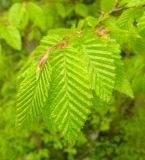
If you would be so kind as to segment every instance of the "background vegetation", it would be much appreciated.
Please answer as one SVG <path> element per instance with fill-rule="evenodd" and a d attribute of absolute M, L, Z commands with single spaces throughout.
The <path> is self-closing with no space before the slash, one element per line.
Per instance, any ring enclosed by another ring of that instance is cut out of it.
<path fill-rule="evenodd" d="M 145 6 L 145 1 L 143 0 L 87 0 L 35 0 L 31 1 L 13 0 L 1 0 L 0 3 L 0 86 L 0 159 L 3 160 L 74 160 L 145 160 L 145 102 Z M 100 24 L 111 33 L 108 34 L 111 38 L 116 40 L 121 47 L 123 60 L 125 64 L 125 69 L 134 93 L 133 99 L 117 92 L 114 93 L 114 106 L 109 106 L 99 105 L 93 112 L 86 123 L 82 133 L 74 146 L 66 143 L 58 133 L 50 132 L 46 126 L 41 121 L 20 130 L 15 127 L 16 105 L 16 96 L 17 76 L 19 71 L 23 65 L 31 55 L 31 51 L 38 45 L 41 39 L 50 29 L 63 28 L 76 28 L 79 30 L 89 28 L 98 28 Z"/>

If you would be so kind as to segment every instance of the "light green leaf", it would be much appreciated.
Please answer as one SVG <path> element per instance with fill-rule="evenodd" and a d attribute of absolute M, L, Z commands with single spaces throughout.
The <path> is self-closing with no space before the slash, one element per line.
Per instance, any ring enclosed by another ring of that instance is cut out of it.
<path fill-rule="evenodd" d="M 50 79 L 51 71 L 49 63 L 46 60 L 46 62 L 43 67 L 43 68 L 40 69 L 37 64 L 39 64 L 38 63 L 34 61 L 31 65 L 31 68 L 26 71 L 25 72 L 25 76 L 21 82 L 19 86 L 17 102 L 17 125 L 21 125 L 20 126 L 25 123 L 36 120 L 42 111 L 48 97 L 48 92 L 50 85 Z"/>
<path fill-rule="evenodd" d="M 35 119 L 39 113 L 40 108 L 43 108 L 42 115 L 50 131 L 57 131 L 59 130 L 63 137 L 69 141 L 74 141 L 80 132 L 90 112 L 90 107 L 94 107 L 95 111 L 99 113 L 101 116 L 105 115 L 111 106 L 113 90 L 115 89 L 132 96 L 131 88 L 129 88 L 129 83 L 124 75 L 123 64 L 120 57 L 120 46 L 116 42 L 116 41 L 109 38 L 105 35 L 101 37 L 97 36 L 94 30 L 77 31 L 74 29 L 71 33 L 69 29 L 60 29 L 56 30 L 51 30 L 47 36 L 42 39 L 39 47 L 34 51 L 35 55 L 39 55 L 43 53 L 49 52 L 49 60 L 52 70 L 51 79 L 46 80 L 49 76 L 42 77 L 42 83 L 38 81 L 38 74 L 35 65 L 34 68 L 25 71 L 19 81 L 23 80 L 20 87 L 20 93 L 18 107 L 19 105 L 19 123 L 23 122 L 27 117 Z M 108 129 L 109 123 L 110 121 L 106 120 L 102 125 L 104 130 Z M 41 92 L 37 93 L 39 86 Z M 43 90 L 47 94 L 43 95 Z M 103 106 L 105 108 L 96 109 Z M 36 100 L 41 103 L 35 103 Z M 35 106 L 38 107 L 35 112 Z M 49 86 L 49 90 L 45 88 Z"/>
<path fill-rule="evenodd" d="M 82 3 L 77 3 L 75 7 L 75 12 L 79 15 L 83 17 L 86 17 L 88 14 L 88 10 L 86 6 L 87 5 L 85 5 Z"/>
<path fill-rule="evenodd" d="M 119 7 L 123 7 L 127 5 L 127 3 L 131 0 L 120 0 L 118 1 L 119 3 Z"/>
<path fill-rule="evenodd" d="M 133 92 L 130 84 L 127 78 L 123 62 L 121 58 L 120 52 L 119 49 L 120 51 L 120 46 L 114 41 L 112 41 L 108 47 L 108 51 L 109 50 L 113 52 L 114 52 L 114 56 L 113 54 L 115 67 L 116 76 L 114 89 L 131 97 L 132 99 L 133 97 Z M 117 47 L 114 47 L 115 46 Z"/>
<path fill-rule="evenodd" d="M 14 26 L 18 27 L 20 24 L 21 19 L 20 14 L 22 5 L 20 3 L 16 3 L 13 5 L 12 6 L 9 11 L 8 14 L 8 18 L 10 22 L 10 24 L 12 24 Z"/>
<path fill-rule="evenodd" d="M 21 48 L 21 37 L 20 33 L 14 26 L 10 25 L 3 27 L 3 30 L 1 34 L 2 37 L 7 43 L 9 45 L 13 48 L 17 50 L 20 50 Z"/>
<path fill-rule="evenodd" d="M 101 0 L 101 10 L 105 12 L 109 12 L 110 11 L 114 8 L 116 4 L 116 0 L 108 0 L 110 1 L 106 0 Z"/>
<path fill-rule="evenodd" d="M 138 23 L 138 25 L 137 23 L 139 33 L 143 36 L 145 36 L 145 11 L 139 20 Z"/>
<path fill-rule="evenodd" d="M 74 48 L 68 47 L 68 48 L 60 50 L 54 52 L 51 58 L 52 74 L 52 82 L 49 95 L 50 95 L 50 99 L 49 101 L 51 113 L 51 117 L 54 122 L 54 123 L 59 129 L 62 134 L 66 139 L 70 141 L 75 139 L 83 126 L 85 122 L 90 111 L 90 108 L 92 104 L 92 93 L 90 89 L 89 78 L 86 71 L 84 62 L 82 58 L 81 59 L 81 54 L 77 52 Z"/>
<path fill-rule="evenodd" d="M 112 92 L 114 88 L 116 76 L 115 70 L 114 53 L 116 50 L 115 47 L 119 47 L 114 45 L 114 48 L 111 50 L 108 49 L 110 44 L 107 43 L 110 41 L 106 41 L 106 40 L 96 36 L 93 32 L 92 34 L 85 35 L 82 41 L 84 42 L 81 51 L 86 57 L 86 64 L 88 69 L 88 73 L 90 76 L 91 85 L 92 89 L 94 89 L 96 93 L 96 95 L 104 101 L 109 102 L 112 98 Z M 120 51 L 118 50 L 116 51 L 118 52 Z"/>
<path fill-rule="evenodd" d="M 101 121 L 100 128 L 101 131 L 105 131 L 109 130 L 111 121 L 111 118 L 103 117 L 105 118 Z"/>
<path fill-rule="evenodd" d="M 115 87 L 116 90 L 127 95 L 132 98 L 134 98 L 134 96 L 133 91 L 129 82 L 126 75 L 124 66 L 122 61 L 121 60 L 121 56 L 120 59 L 116 59 L 117 63 L 116 61 L 116 71 L 117 75 Z"/>
<path fill-rule="evenodd" d="M 127 41 L 130 51 L 131 50 L 136 53 L 136 52 L 142 54 L 140 53 L 144 53 L 145 49 L 145 38 L 144 40 L 142 36 L 141 38 L 141 34 L 140 36 L 136 28 L 134 27 L 130 28 L 132 27 L 130 27 L 129 33 Z"/>
<path fill-rule="evenodd" d="M 128 9 L 124 11 L 118 19 L 118 24 L 120 28 L 123 28 L 127 29 L 131 26 L 133 25 L 134 17 L 134 11 L 136 10 L 132 9 Z"/>
<path fill-rule="evenodd" d="M 95 27 L 97 25 L 98 21 L 98 19 L 90 16 L 89 15 L 86 19 L 86 20 L 88 24 L 88 26 L 93 27 Z"/>
<path fill-rule="evenodd" d="M 138 6 L 141 5 L 145 4 L 145 0 L 130 0 L 127 6 L 130 7 Z"/>
<path fill-rule="evenodd" d="M 66 13 L 64 5 L 61 3 L 56 3 L 56 8 L 58 15 L 59 15 L 64 18 L 66 15 Z"/>
<path fill-rule="evenodd" d="M 131 97 L 132 98 L 134 98 L 134 96 L 132 88 L 129 82 L 126 77 L 127 76 L 125 76 L 122 83 L 122 87 L 121 85 L 119 89 L 118 87 L 118 91 L 127 95 Z"/>
<path fill-rule="evenodd" d="M 23 28 L 21 29 L 25 28 L 28 23 L 29 15 L 28 17 L 27 6 L 25 6 L 25 3 L 21 4 L 19 3 L 15 3 L 10 9 L 8 13 L 8 17 L 10 24 L 11 24 L 16 27 L 19 28 Z"/>
<path fill-rule="evenodd" d="M 28 8 L 29 16 L 29 17 L 34 24 L 39 27 L 43 30 L 45 30 L 45 26 L 46 28 L 45 23 L 45 16 L 43 10 L 36 4 L 32 2 L 29 2 L 28 5 L 27 10 Z"/>

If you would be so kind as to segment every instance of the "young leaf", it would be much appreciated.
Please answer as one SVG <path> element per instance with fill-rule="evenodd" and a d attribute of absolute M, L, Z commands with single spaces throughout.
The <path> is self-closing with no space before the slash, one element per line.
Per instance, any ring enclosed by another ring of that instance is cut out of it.
<path fill-rule="evenodd" d="M 79 15 L 83 17 L 86 17 L 88 15 L 88 11 L 86 5 L 85 5 L 81 3 L 77 3 L 75 7 L 75 12 Z"/>
<path fill-rule="evenodd" d="M 56 7 L 58 15 L 59 15 L 64 18 L 66 15 L 66 13 L 64 5 L 61 3 L 56 3 Z"/>
<path fill-rule="evenodd" d="M 115 67 L 116 76 L 114 89 L 131 97 L 132 98 L 134 97 L 132 89 L 130 84 L 128 80 L 126 75 L 124 66 L 123 62 L 121 58 L 120 51 L 120 46 L 116 43 L 117 42 L 112 40 L 112 43 L 109 44 L 108 49 L 109 50 L 113 52 L 114 53 L 113 55 L 114 59 Z"/>
<path fill-rule="evenodd" d="M 145 4 L 145 0 L 130 0 L 127 6 L 130 7 L 139 6 Z"/>
<path fill-rule="evenodd" d="M 88 26 L 93 27 L 95 27 L 97 25 L 98 21 L 98 19 L 90 16 L 89 15 L 86 19 L 86 20 L 88 24 Z"/>
<path fill-rule="evenodd" d="M 111 100 L 112 96 L 112 92 L 114 88 L 116 75 L 115 70 L 115 66 L 113 54 L 114 54 L 113 47 L 111 52 L 108 48 L 109 45 L 102 38 L 92 35 L 89 34 L 85 36 L 84 37 L 82 41 L 84 42 L 81 52 L 86 56 L 87 65 L 86 63 L 88 70 L 88 74 L 89 74 L 91 79 L 91 83 L 92 89 L 94 89 L 96 93 L 96 95 L 102 99 L 102 100 L 107 102 Z M 116 47 L 115 45 L 114 48 Z"/>
<path fill-rule="evenodd" d="M 110 11 L 115 7 L 116 1 L 117 0 L 108 0 L 110 1 L 106 0 L 101 0 L 101 10 L 105 12 L 109 12 Z"/>
<path fill-rule="evenodd" d="M 7 25 L 9 26 L 4 26 L 1 34 L 2 37 L 7 43 L 9 45 L 13 48 L 17 50 L 20 50 L 21 48 L 21 36 L 19 32 L 16 28 L 17 27 L 11 26 L 13 25 Z"/>
<path fill-rule="evenodd" d="M 50 95 L 49 102 L 51 113 L 51 118 L 53 119 L 54 123 L 59 129 L 63 136 L 68 140 L 74 140 L 80 131 L 86 120 L 89 112 L 90 112 L 89 109 L 92 104 L 92 91 L 90 90 L 89 77 L 87 76 L 86 67 L 80 53 L 75 49 L 71 47 L 69 47 L 65 49 L 61 49 L 53 53 L 51 57 L 50 61 L 52 68 L 52 81 L 50 90 L 49 95 Z"/>
<path fill-rule="evenodd" d="M 137 23 L 139 33 L 144 37 L 145 35 L 145 11 L 139 20 L 138 23 L 138 25 Z"/>
<path fill-rule="evenodd" d="M 15 3 L 10 9 L 8 13 L 8 18 L 10 22 L 10 24 L 12 24 L 14 26 L 18 27 L 20 24 L 21 19 L 20 16 L 21 9 L 22 5 L 19 3 Z"/>
<path fill-rule="evenodd" d="M 27 4 L 25 4 L 25 2 L 21 4 L 19 3 L 15 3 L 10 9 L 8 13 L 8 17 L 10 24 L 11 24 L 16 27 L 19 28 L 23 28 L 21 29 L 25 28 L 28 23 L 29 18 L 27 10 Z"/>
<path fill-rule="evenodd" d="M 39 6 L 32 2 L 29 2 L 28 5 L 28 9 L 27 7 L 29 14 L 29 16 L 31 20 L 35 25 L 39 27 L 43 30 L 45 30 L 45 26 L 46 28 L 45 23 L 45 16 L 43 11 Z"/>
<path fill-rule="evenodd" d="M 116 79 L 115 88 L 116 90 L 129 96 L 132 98 L 134 98 L 134 96 L 133 91 L 129 82 L 126 75 L 124 66 L 122 61 L 121 60 L 121 55 L 119 59 L 118 57 L 116 60 L 116 71 L 117 75 Z"/>
<path fill-rule="evenodd" d="M 118 24 L 120 28 L 124 28 L 127 29 L 131 26 L 133 25 L 134 17 L 134 11 L 136 10 L 132 9 L 128 9 L 124 11 L 121 15 L 118 20 Z"/>
<path fill-rule="evenodd" d="M 47 123 L 50 130 L 54 130 L 58 129 L 66 140 L 70 141 L 74 140 L 78 135 L 86 120 L 90 111 L 90 107 L 92 106 L 94 93 L 98 100 L 98 102 L 102 102 L 102 104 L 110 104 L 112 101 L 112 93 L 114 89 L 123 90 L 125 85 L 128 87 L 126 93 L 132 96 L 127 83 L 126 84 L 126 79 L 122 78 L 123 74 L 118 72 L 123 70 L 119 69 L 120 65 L 120 47 L 115 41 L 108 38 L 105 34 L 101 37 L 96 35 L 95 31 L 86 30 L 82 31 L 77 31 L 73 30 L 71 34 L 68 29 L 62 29 L 56 30 L 49 31 L 49 35 L 43 38 L 40 45 L 34 52 L 37 56 L 41 53 L 52 52 L 49 56 L 49 61 L 52 68 L 51 81 L 47 81 L 42 77 L 44 86 L 40 87 L 45 91 L 43 87 L 50 82 L 50 88 L 44 102 L 41 98 L 45 96 L 39 94 L 40 97 L 34 95 L 37 93 L 30 91 L 30 87 L 33 91 L 34 82 L 36 84 L 32 74 L 27 75 L 31 71 L 25 72 L 25 76 L 24 80 L 26 84 L 24 88 L 23 81 L 20 90 L 21 95 L 25 95 L 19 98 L 21 103 L 19 103 L 20 113 L 17 115 L 20 115 L 20 121 L 24 119 L 26 114 L 25 111 L 29 114 L 33 115 L 33 119 L 36 117 L 31 109 L 28 108 L 35 108 L 28 105 L 30 97 L 37 97 L 38 101 L 41 102 L 41 106 L 37 103 L 38 109 L 44 107 L 42 114 L 43 114 L 43 117 Z M 24 105 L 21 105 L 25 96 L 27 95 Z M 35 68 L 32 73 L 36 76 Z M 30 101 L 34 104 L 35 99 Z M 27 94 L 25 94 L 25 90 L 28 90 Z M 39 66 L 43 66 L 43 64 Z"/>
<path fill-rule="evenodd" d="M 50 81 L 51 70 L 48 62 L 47 60 L 42 68 L 40 68 L 36 62 L 34 62 L 31 64 L 31 68 L 26 72 L 25 73 L 25 77 L 20 84 L 17 101 L 17 124 L 20 125 L 25 124 L 23 123 L 33 121 L 39 118 L 38 117 L 38 116 L 42 111 L 47 99 Z"/>

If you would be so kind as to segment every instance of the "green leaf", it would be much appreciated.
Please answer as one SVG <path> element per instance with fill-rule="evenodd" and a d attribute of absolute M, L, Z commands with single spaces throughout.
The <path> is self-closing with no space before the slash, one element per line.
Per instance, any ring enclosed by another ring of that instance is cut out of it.
<path fill-rule="evenodd" d="M 103 117 L 105 118 L 101 121 L 100 128 L 101 131 L 106 131 L 110 129 L 110 124 L 112 120 L 110 119 L 112 118 Z"/>
<path fill-rule="evenodd" d="M 86 6 L 87 5 L 85 5 L 82 3 L 77 3 L 75 7 L 75 10 L 76 14 L 81 15 L 79 16 L 86 17 L 88 14 L 88 10 Z"/>
<path fill-rule="evenodd" d="M 73 13 L 74 8 L 73 4 L 69 3 L 67 4 L 65 4 L 65 12 L 66 16 L 71 16 Z"/>
<path fill-rule="evenodd" d="M 89 15 L 86 19 L 88 26 L 93 27 L 95 27 L 97 25 L 98 21 L 98 19 L 90 16 Z"/>
<path fill-rule="evenodd" d="M 126 5 L 129 7 L 139 6 L 145 4 L 145 0 L 130 0 L 128 4 Z"/>
<path fill-rule="evenodd" d="M 19 86 L 18 96 L 17 101 L 17 125 L 22 125 L 38 119 L 38 117 L 42 111 L 48 97 L 48 92 L 50 85 L 50 79 L 51 71 L 49 63 L 46 60 L 46 62 L 43 67 L 43 68 L 40 69 L 37 64 L 36 62 L 32 62 L 31 67 L 31 68 L 26 71 L 28 72 L 25 72 L 25 77 L 21 82 Z"/>
<path fill-rule="evenodd" d="M 126 75 L 124 66 L 122 61 L 121 60 L 121 56 L 120 59 L 116 59 L 117 63 L 116 64 L 116 73 L 118 73 L 117 75 L 115 87 L 116 90 L 127 95 L 132 98 L 134 98 L 134 96 L 133 91 L 129 82 Z"/>
<path fill-rule="evenodd" d="M 21 29 L 25 28 L 28 23 L 29 15 L 28 17 L 27 6 L 25 3 L 21 4 L 19 3 L 15 3 L 10 9 L 8 13 L 8 17 L 10 24 L 11 24 L 16 27 L 19 28 L 23 28 Z"/>
<path fill-rule="evenodd" d="M 135 53 L 141 53 L 139 54 L 144 53 L 145 47 L 145 38 L 144 40 L 142 36 L 141 38 L 141 34 L 140 36 L 136 28 L 134 27 L 130 28 L 132 27 L 130 27 L 129 33 L 127 41 L 130 51 L 131 50 Z"/>
<path fill-rule="evenodd" d="M 118 24 L 120 28 L 124 28 L 127 29 L 131 26 L 133 25 L 134 18 L 134 14 L 135 10 L 133 9 L 128 9 L 124 11 L 118 19 Z"/>
<path fill-rule="evenodd" d="M 127 5 L 127 3 L 131 0 L 122 0 L 118 1 L 119 3 L 118 7 L 119 5 L 119 7 L 123 7 Z"/>
<path fill-rule="evenodd" d="M 71 47 L 69 47 L 65 49 L 61 49 L 53 53 L 51 58 L 52 74 L 52 81 L 49 95 L 50 95 L 49 103 L 51 112 L 51 118 L 53 119 L 54 123 L 59 129 L 63 136 L 68 140 L 74 140 L 80 131 L 86 120 L 89 113 L 89 109 L 92 104 L 92 93 L 90 89 L 89 80 L 89 78 L 86 71 L 84 62 L 82 58 L 81 59 L 81 54 Z"/>
<path fill-rule="evenodd" d="M 29 115 L 35 115 L 31 110 L 29 105 L 28 107 L 29 102 L 27 102 L 32 96 L 37 98 L 39 102 L 42 102 L 41 105 L 37 104 L 38 108 L 43 108 L 42 113 L 43 118 L 47 124 L 49 131 L 57 131 L 59 130 L 63 137 L 69 141 L 74 141 L 80 132 L 84 124 L 87 119 L 90 112 L 90 107 L 95 107 L 95 108 L 104 106 L 101 116 L 105 114 L 111 105 L 112 101 L 112 94 L 114 89 L 119 90 L 123 93 L 125 86 L 128 87 L 125 92 L 127 94 L 131 96 L 131 90 L 129 90 L 129 85 L 124 76 L 124 72 L 122 72 L 122 62 L 120 58 L 120 48 L 116 41 L 109 38 L 105 35 L 101 37 L 96 35 L 95 31 L 90 30 L 86 30 L 79 32 L 74 29 L 71 33 L 69 29 L 58 29 L 56 30 L 51 30 L 47 36 L 43 38 L 41 42 L 39 47 L 34 51 L 35 55 L 39 55 L 49 50 L 49 62 L 52 68 L 51 81 L 46 81 L 43 77 L 42 79 L 44 80 L 43 84 L 45 84 L 42 88 L 47 85 L 48 83 L 50 87 L 48 91 L 45 100 L 44 104 L 41 98 L 46 96 L 40 95 L 39 93 L 39 97 L 34 95 L 38 95 L 34 92 L 30 92 L 30 86 L 33 91 L 36 86 L 37 89 L 37 85 L 34 85 L 35 82 L 36 72 L 35 66 L 32 70 L 32 77 L 30 73 L 31 73 L 30 69 L 25 71 L 25 67 L 22 71 L 23 73 L 19 81 L 24 78 L 25 84 L 25 88 L 22 84 L 22 89 L 20 88 L 21 93 L 20 101 L 22 101 L 25 97 L 25 91 L 28 90 L 30 94 L 27 94 L 25 103 L 21 106 L 24 103 L 19 103 L 19 108 L 23 107 L 20 113 L 20 118 L 26 110 Z M 101 109 L 94 109 L 98 112 L 101 112 Z M 36 102 L 33 99 L 29 101 Z M 26 117 L 22 116 L 22 120 Z M 33 116 L 33 119 L 37 116 Z M 95 106 L 93 104 L 95 101 Z"/>
<path fill-rule="evenodd" d="M 61 3 L 56 3 L 56 7 L 58 15 L 60 15 L 63 19 L 66 15 L 66 11 L 64 5 Z"/>
<path fill-rule="evenodd" d="M 114 8 L 116 4 L 116 0 L 108 0 L 110 1 L 106 0 L 101 0 L 101 10 L 105 12 L 109 12 L 110 11 Z"/>
<path fill-rule="evenodd" d="M 32 2 L 29 2 L 28 5 L 27 10 L 28 8 L 29 16 L 29 17 L 34 24 L 39 27 L 43 30 L 45 30 L 45 26 L 46 28 L 45 23 L 45 16 L 43 10 L 36 4 Z"/>
<path fill-rule="evenodd" d="M 110 20 L 106 21 L 105 27 L 111 31 L 110 33 L 110 37 L 111 39 L 115 39 L 122 47 L 128 38 L 128 33 L 129 31 L 125 29 L 120 28 L 116 22 L 116 19 L 111 19 L 113 18 L 109 19 Z"/>
<path fill-rule="evenodd" d="M 139 55 L 136 55 L 131 57 L 127 57 L 129 58 L 125 60 L 127 61 L 126 63 L 128 64 L 127 75 L 131 81 L 132 82 L 132 86 L 133 90 L 135 93 L 139 93 L 144 92 L 145 94 L 145 74 L 144 70 L 145 66 L 145 61 L 144 56 L 142 56 L 138 54 Z"/>
<path fill-rule="evenodd" d="M 115 71 L 114 54 L 113 47 L 111 51 L 108 49 L 110 44 L 106 40 L 96 36 L 94 32 L 92 36 L 92 34 L 85 35 L 82 41 L 84 42 L 81 51 L 86 57 L 87 62 L 86 63 L 88 70 L 88 74 L 90 75 L 91 81 L 91 86 L 95 91 L 97 96 L 101 98 L 102 100 L 107 102 L 111 100 L 112 96 L 112 92 L 114 88 L 116 75 Z M 117 47 L 119 46 L 114 46 L 114 48 Z M 120 50 L 116 51 L 119 52 L 119 51 Z"/>
<path fill-rule="evenodd" d="M 138 25 L 137 23 L 139 33 L 143 36 L 145 36 L 145 11 L 139 20 L 138 23 Z"/>
<path fill-rule="evenodd" d="M 21 48 L 21 44 L 22 46 L 21 41 L 21 36 L 19 32 L 14 26 L 10 25 L 6 26 L 4 26 L 2 30 L 1 36 L 7 43 L 9 45 L 13 48 L 17 50 L 20 50 Z"/>
<path fill-rule="evenodd" d="M 119 52 L 120 48 L 116 42 L 114 41 L 112 41 L 108 47 L 108 50 L 112 50 L 114 53 L 113 57 L 114 57 L 115 68 L 116 76 L 114 89 L 131 97 L 132 98 L 134 97 L 132 89 L 130 84 L 127 78 L 123 62 L 121 58 L 120 51 Z M 114 47 L 115 45 L 116 47 L 116 48 Z"/>
<path fill-rule="evenodd" d="M 111 103 L 106 103 L 99 98 L 97 97 L 95 93 L 93 93 L 93 97 L 94 95 L 93 100 L 93 106 L 95 111 L 99 116 L 100 117 L 104 117 L 108 112 L 111 107 Z"/>
<path fill-rule="evenodd" d="M 10 22 L 10 24 L 12 24 L 14 26 L 18 27 L 20 24 L 21 18 L 20 17 L 21 7 L 22 7 L 20 3 L 16 3 L 13 5 L 12 6 L 9 11 L 8 14 L 8 18 Z"/>
<path fill-rule="evenodd" d="M 123 82 L 122 83 L 122 87 L 121 85 L 119 89 L 118 87 L 118 91 L 127 95 L 131 97 L 132 98 L 134 98 L 134 94 L 131 86 L 129 82 L 126 77 L 125 75 Z"/>

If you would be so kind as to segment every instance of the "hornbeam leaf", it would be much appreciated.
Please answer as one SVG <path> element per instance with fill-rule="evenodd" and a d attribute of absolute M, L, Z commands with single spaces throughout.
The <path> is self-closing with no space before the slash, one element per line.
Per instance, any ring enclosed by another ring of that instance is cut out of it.
<path fill-rule="evenodd" d="M 82 48 L 81 51 L 86 57 L 88 72 L 88 73 L 90 76 L 91 86 L 93 90 L 95 90 L 97 96 L 101 98 L 102 100 L 107 102 L 111 100 L 112 96 L 112 92 L 114 88 L 116 76 L 115 69 L 114 54 L 113 47 L 111 52 L 108 45 L 106 42 L 106 39 L 105 41 L 99 37 L 95 36 L 89 34 L 89 35 L 84 36 L 83 41 L 84 43 Z M 88 36 L 92 38 L 90 38 L 88 40 Z"/>
<path fill-rule="evenodd" d="M 145 2 L 145 0 L 130 0 L 127 6 L 129 7 L 133 7 L 136 6 L 136 7 L 144 4 Z"/>
<path fill-rule="evenodd" d="M 115 66 L 116 76 L 114 90 L 116 90 L 129 96 L 132 98 L 134 97 L 133 92 L 131 88 L 131 86 L 127 78 L 123 62 L 121 58 L 120 51 L 120 47 L 115 41 L 111 40 L 109 41 L 112 43 L 109 43 L 108 50 L 112 51 L 115 54 L 113 55 L 114 59 Z"/>
<path fill-rule="evenodd" d="M 20 50 L 22 46 L 21 37 L 20 33 L 18 29 L 12 25 L 7 25 L 9 26 L 4 26 L 2 31 L 1 36 L 6 42 L 6 43 L 12 47 L 13 48 L 17 50 Z"/>
<path fill-rule="evenodd" d="M 134 95 L 130 84 L 128 80 L 126 75 L 124 66 L 122 61 L 120 60 L 122 59 L 115 59 L 117 60 L 116 67 L 116 73 L 118 73 L 116 79 L 115 87 L 114 89 L 131 97 L 132 99 L 134 96 Z"/>
<path fill-rule="evenodd" d="M 53 53 L 50 59 L 50 63 L 52 67 L 52 81 L 50 89 L 49 96 L 50 114 L 51 118 L 56 126 L 57 126 L 62 134 L 68 140 L 76 139 L 74 138 L 77 136 L 85 122 L 90 111 L 90 108 L 92 104 L 92 92 L 90 88 L 89 78 L 87 74 L 85 65 L 80 53 L 75 49 L 71 47 L 69 47 L 64 49 L 64 48 L 60 49 L 57 51 L 53 52 Z"/>
<path fill-rule="evenodd" d="M 32 2 L 29 2 L 28 5 L 28 12 L 30 16 L 29 16 L 32 22 L 43 30 L 45 30 L 45 26 L 46 28 L 45 23 L 45 16 L 43 11 L 40 6 Z"/>
<path fill-rule="evenodd" d="M 21 9 L 22 5 L 20 3 L 16 3 L 13 5 L 12 6 L 9 11 L 8 14 L 8 18 L 11 24 L 17 27 L 20 25 L 21 17 L 20 18 Z"/>
<path fill-rule="evenodd" d="M 88 11 L 86 5 L 85 5 L 82 3 L 77 3 L 75 7 L 75 12 L 79 15 L 83 17 L 87 16 L 88 15 Z"/>
<path fill-rule="evenodd" d="M 133 25 L 134 18 L 135 10 L 131 8 L 132 9 L 128 9 L 122 13 L 120 17 L 119 16 L 117 23 L 118 21 L 118 25 L 120 28 L 129 29 L 127 28 Z"/>
<path fill-rule="evenodd" d="M 42 111 L 45 104 L 46 100 L 48 96 L 48 92 L 50 85 L 50 79 L 51 71 L 50 66 L 48 62 L 46 62 L 42 69 L 37 66 L 37 63 L 33 62 L 30 69 L 29 68 L 27 72 L 25 72 L 25 77 L 20 84 L 17 101 L 17 124 L 20 125 L 21 125 L 26 122 L 33 121 L 38 118 L 38 116 Z"/>
<path fill-rule="evenodd" d="M 41 112 L 44 120 L 47 124 L 49 131 L 59 131 L 63 136 L 63 137 L 69 141 L 75 140 L 88 117 L 90 109 L 93 105 L 93 98 L 95 98 L 98 103 L 95 107 L 101 106 L 100 104 L 110 105 L 112 102 L 112 94 L 114 89 L 115 89 L 132 96 L 132 92 L 126 79 L 120 54 L 120 46 L 113 40 L 112 40 L 105 35 L 99 37 L 95 33 L 95 31 L 77 31 L 73 30 L 73 32 L 69 34 L 68 30 L 58 30 L 49 32 L 51 34 L 43 38 L 39 46 L 34 52 L 37 56 L 41 54 L 45 54 L 49 52 L 49 62 L 44 63 L 45 59 L 39 62 L 39 73 L 36 69 L 36 64 L 32 65 L 32 69 L 29 67 L 20 77 L 19 81 L 22 81 L 20 87 L 20 92 L 18 100 L 18 121 L 20 125 L 26 119 L 36 119 Z M 126 92 L 124 92 L 124 87 L 128 87 Z M 52 70 L 50 71 L 49 63 L 50 64 Z M 27 67 L 32 63 L 28 63 Z M 51 82 L 50 79 L 50 75 L 51 73 Z"/>
<path fill-rule="evenodd" d="M 138 23 L 138 25 L 137 23 L 139 33 L 144 37 L 145 35 L 145 11 L 139 20 Z"/>
<path fill-rule="evenodd" d="M 14 27 L 19 28 L 23 29 L 27 26 L 29 18 L 29 17 L 27 9 L 27 4 L 25 1 L 24 3 L 20 4 L 22 3 L 17 3 L 13 4 L 8 13 L 8 19 L 11 25 L 16 26 Z"/>
<path fill-rule="evenodd" d="M 107 12 L 111 11 L 115 6 L 116 4 L 116 0 L 109 0 L 111 1 L 105 0 L 101 0 L 101 5 L 100 3 L 101 7 L 101 10 Z M 107 4 L 107 5 L 106 6 L 106 4 Z"/>

